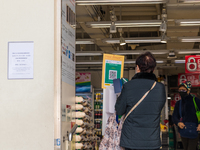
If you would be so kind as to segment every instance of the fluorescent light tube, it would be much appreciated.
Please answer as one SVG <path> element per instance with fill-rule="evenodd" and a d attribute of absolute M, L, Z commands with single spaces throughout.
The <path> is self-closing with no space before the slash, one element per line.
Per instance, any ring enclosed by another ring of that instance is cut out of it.
<path fill-rule="evenodd" d="M 102 52 L 101 52 L 91 51 L 92 52 L 87 51 L 88 52 L 76 52 L 76 56 L 100 56 L 104 53 Z"/>
<path fill-rule="evenodd" d="M 177 20 L 174 22 L 178 25 L 183 26 L 200 26 L 200 19 L 179 19 L 181 20 Z"/>
<path fill-rule="evenodd" d="M 200 49 L 198 50 L 189 50 L 189 49 L 186 51 L 179 51 L 178 54 L 193 54 L 200 53 Z"/>
<path fill-rule="evenodd" d="M 110 51 L 110 53 L 118 55 L 139 55 L 145 52 L 146 51 L 140 50 L 127 50 L 123 51 Z M 159 55 L 160 54 L 167 54 L 170 52 L 167 50 L 146 50 L 149 51 L 153 54 Z"/>
<path fill-rule="evenodd" d="M 123 63 L 127 64 L 131 63 L 135 63 L 137 62 L 132 60 L 128 60 Z M 157 61 L 155 62 L 157 63 L 164 63 L 164 61 L 159 60 Z"/>
<path fill-rule="evenodd" d="M 124 38 L 126 43 L 160 43 L 161 41 L 162 40 L 158 37 L 159 38 L 155 37 L 154 38 L 150 37 L 144 37 L 142 38 Z M 114 38 L 110 39 L 111 38 L 102 40 L 103 42 L 111 44 L 118 43 L 120 43 L 120 39 L 118 38 Z"/>
<path fill-rule="evenodd" d="M 156 61 L 156 63 L 164 63 L 164 61 Z"/>
<path fill-rule="evenodd" d="M 162 21 L 160 20 L 135 20 L 131 21 L 116 21 L 115 24 L 116 27 L 155 27 L 155 26 L 159 27 L 161 25 Z M 86 22 L 86 26 L 94 28 L 110 28 L 111 24 L 111 21 L 100 21 L 98 22 Z"/>
<path fill-rule="evenodd" d="M 200 36 L 195 36 L 197 37 L 179 37 L 178 40 L 182 42 L 200 42 Z"/>
<path fill-rule="evenodd" d="M 175 63 L 185 63 L 185 60 L 175 60 Z"/>
<path fill-rule="evenodd" d="M 135 64 L 137 62 L 135 61 L 126 61 L 123 63 L 128 64 Z"/>
<path fill-rule="evenodd" d="M 76 44 L 95 44 L 94 41 L 94 39 L 76 39 Z"/>
<path fill-rule="evenodd" d="M 90 62 L 76 62 L 76 65 L 83 65 L 96 64 L 102 64 L 102 61 L 97 62 L 96 60 L 96 62 L 92 61 L 88 61 Z"/>
<path fill-rule="evenodd" d="M 200 3 L 200 0 L 178 0 L 179 3 Z"/>

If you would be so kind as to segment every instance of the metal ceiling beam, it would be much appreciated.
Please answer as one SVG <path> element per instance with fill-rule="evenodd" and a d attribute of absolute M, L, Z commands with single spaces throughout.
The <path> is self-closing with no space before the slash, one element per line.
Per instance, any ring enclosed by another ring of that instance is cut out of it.
<path fill-rule="evenodd" d="M 126 43 L 161 43 L 161 37 L 139 37 L 137 38 L 124 38 Z M 119 44 L 120 43 L 120 39 L 118 38 L 111 38 L 113 39 L 107 38 L 109 39 L 104 39 L 102 40 L 103 42 L 111 44 L 112 42 L 112 44 L 117 43 Z"/>
<path fill-rule="evenodd" d="M 124 4 L 122 5 L 129 4 L 158 4 L 165 3 L 168 1 L 166 0 L 76 0 L 76 3 L 79 5 L 120 5 Z"/>
<path fill-rule="evenodd" d="M 159 27 L 161 25 L 162 21 L 160 20 L 132 20 L 128 21 L 116 21 L 115 24 L 116 27 Z M 111 21 L 99 21 L 94 22 L 86 22 L 86 26 L 88 27 L 97 28 L 110 28 L 111 22 Z"/>
<path fill-rule="evenodd" d="M 110 51 L 109 54 L 124 55 L 139 55 L 147 51 L 148 51 L 155 55 L 164 55 L 168 54 L 170 50 L 144 50 L 146 51 L 142 50 L 125 50 L 121 51 Z M 76 54 L 77 57 L 84 56 L 101 56 L 105 53 L 102 51 L 77 51 Z M 176 53 L 181 55 L 181 54 L 185 55 L 183 54 L 200 54 L 200 50 L 198 49 L 176 49 L 178 50 L 174 49 L 176 50 L 172 50 Z"/>
<path fill-rule="evenodd" d="M 155 12 L 143 11 L 140 12 L 136 11 L 138 12 L 122 12 L 122 16 L 154 16 L 158 15 L 156 11 Z M 120 16 L 120 12 L 115 12 L 116 17 L 117 16 Z"/>
<path fill-rule="evenodd" d="M 154 11 L 152 12 L 156 11 L 156 8 L 154 6 L 148 7 L 144 6 L 144 7 L 128 6 L 122 6 L 122 10 L 121 11 L 124 12 L 135 12 L 140 11 L 138 12 L 144 11 L 148 11 L 149 12 Z M 120 8 L 121 7 L 115 7 L 115 12 L 120 12 Z"/>

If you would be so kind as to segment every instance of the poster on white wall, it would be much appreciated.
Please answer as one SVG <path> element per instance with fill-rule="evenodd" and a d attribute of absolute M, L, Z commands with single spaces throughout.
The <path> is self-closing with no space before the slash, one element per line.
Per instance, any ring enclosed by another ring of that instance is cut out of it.
<path fill-rule="evenodd" d="M 62 0 L 62 81 L 67 83 L 73 86 L 75 86 L 75 26 L 76 22 L 75 11 L 75 0 Z"/>
<path fill-rule="evenodd" d="M 8 42 L 8 79 L 33 79 L 33 58 L 34 46 L 34 42 L 28 42 L 24 41 L 26 42 Z"/>

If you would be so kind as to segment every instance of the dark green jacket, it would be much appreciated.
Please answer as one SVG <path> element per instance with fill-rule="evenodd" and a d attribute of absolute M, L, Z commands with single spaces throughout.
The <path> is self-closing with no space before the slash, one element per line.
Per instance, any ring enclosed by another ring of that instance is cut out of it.
<path fill-rule="evenodd" d="M 160 135 L 160 117 L 161 111 L 165 103 L 166 99 L 165 86 L 161 83 L 157 83 L 154 88 L 147 96 L 142 102 L 128 117 L 125 121 L 122 130 L 121 138 L 120 142 L 120 146 L 127 148 L 134 149 L 156 149 L 161 146 Z M 115 107 L 117 115 L 127 114 L 129 111 L 141 98 L 152 86 L 155 81 L 157 81 L 156 76 L 151 73 L 137 73 L 132 79 L 132 80 L 124 84 L 121 94 L 118 98 Z"/>

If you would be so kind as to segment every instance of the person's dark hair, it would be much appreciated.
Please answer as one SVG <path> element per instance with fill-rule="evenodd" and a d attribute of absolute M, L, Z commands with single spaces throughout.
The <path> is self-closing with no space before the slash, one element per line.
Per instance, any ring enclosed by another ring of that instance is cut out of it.
<path fill-rule="evenodd" d="M 153 55 L 149 52 L 147 52 L 139 56 L 136 60 L 136 65 L 138 65 L 141 72 L 152 73 L 153 73 L 154 70 L 156 66 L 156 60 Z"/>

